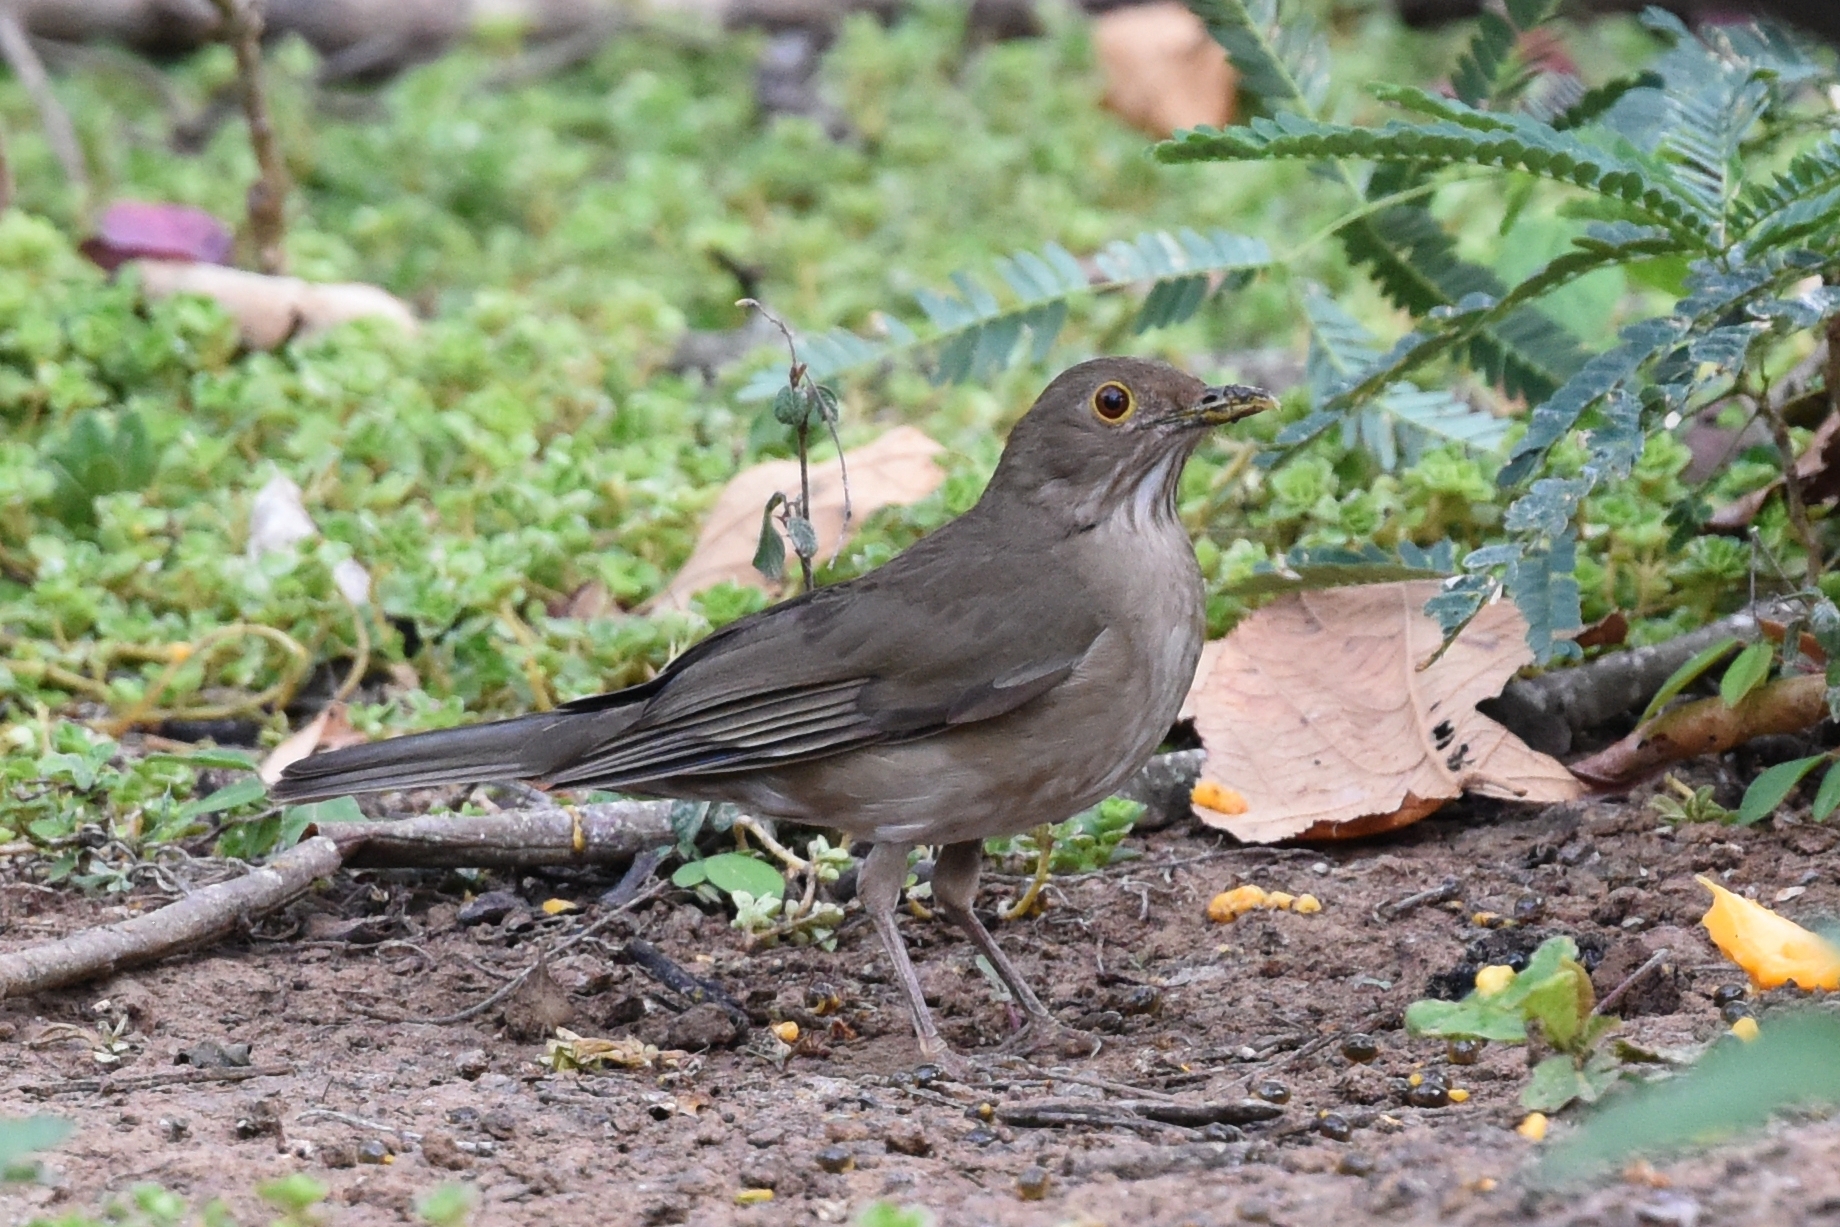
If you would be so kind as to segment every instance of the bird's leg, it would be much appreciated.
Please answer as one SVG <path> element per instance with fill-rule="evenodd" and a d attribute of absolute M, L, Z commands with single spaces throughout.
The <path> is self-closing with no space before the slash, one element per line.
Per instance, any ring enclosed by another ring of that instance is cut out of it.
<path fill-rule="evenodd" d="M 933 898 L 941 913 L 963 930 L 994 968 L 1015 1001 L 1027 1016 L 1024 1032 L 1017 1038 L 1026 1049 L 1079 1036 L 1086 1047 L 1096 1052 L 1096 1040 L 1062 1024 L 1052 1016 L 973 911 L 983 852 L 980 841 L 967 841 L 944 846 L 936 857 L 932 882 Z"/>
<path fill-rule="evenodd" d="M 915 970 L 895 922 L 895 910 L 906 875 L 908 854 L 912 845 L 877 842 L 869 852 L 859 873 L 857 892 L 875 927 L 895 971 L 897 979 L 907 998 L 923 1059 L 956 1072 L 961 1064 L 942 1039 L 927 1005 Z"/>

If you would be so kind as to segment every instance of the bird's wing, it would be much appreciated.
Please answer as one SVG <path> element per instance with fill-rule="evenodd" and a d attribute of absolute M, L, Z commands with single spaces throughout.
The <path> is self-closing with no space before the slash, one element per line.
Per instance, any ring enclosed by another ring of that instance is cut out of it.
<path fill-rule="evenodd" d="M 1027 572 L 1053 562 L 1052 557 L 981 559 L 942 530 L 889 565 L 854 582 L 825 588 L 732 625 L 688 651 L 650 685 L 654 690 L 636 721 L 622 712 L 607 738 L 544 777 L 553 784 L 628 788 L 675 777 L 744 771 L 822 757 L 869 744 L 907 740 L 1006 714 L 1052 690 L 1070 675 L 1101 635 L 1104 620 L 1081 602 L 1044 599 Z M 606 700 L 588 699 L 561 710 L 591 712 Z"/>

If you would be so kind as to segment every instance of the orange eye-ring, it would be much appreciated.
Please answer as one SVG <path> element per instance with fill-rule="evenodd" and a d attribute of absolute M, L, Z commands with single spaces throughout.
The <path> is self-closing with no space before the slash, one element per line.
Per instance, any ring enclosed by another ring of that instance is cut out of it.
<path fill-rule="evenodd" d="M 1132 413 L 1135 406 L 1134 396 L 1124 385 L 1114 382 L 1108 382 L 1097 389 L 1092 398 L 1093 410 L 1102 421 L 1115 425 L 1125 421 Z"/>

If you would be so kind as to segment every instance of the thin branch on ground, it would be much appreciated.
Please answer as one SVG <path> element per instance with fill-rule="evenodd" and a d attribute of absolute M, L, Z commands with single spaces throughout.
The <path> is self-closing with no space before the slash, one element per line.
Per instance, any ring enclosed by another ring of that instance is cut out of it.
<path fill-rule="evenodd" d="M 6 1088 L 9 1092 L 43 1098 L 67 1094 L 110 1094 L 159 1087 L 220 1082 L 238 1082 L 258 1078 L 292 1076 L 296 1070 L 290 1065 L 273 1065 L 196 1068 L 188 1067 L 141 1074 L 104 1075 L 45 1083 L 29 1083 Z"/>
<path fill-rule="evenodd" d="M 1672 763 L 1704 755 L 1722 753 L 1761 735 L 1801 732 L 1827 718 L 1826 678 L 1818 673 L 1778 679 L 1757 687 L 1733 708 L 1717 696 L 1670 709 L 1611 746 L 1570 766 L 1574 775 L 1596 789 L 1607 791 L 1625 788 L 1653 776 Z"/>
<path fill-rule="evenodd" d="M 272 122 L 266 93 L 261 45 L 263 19 L 255 0 L 212 0 L 223 19 L 223 38 L 235 51 L 242 102 L 259 171 L 258 179 L 249 189 L 247 202 L 250 231 L 259 270 L 270 275 L 284 272 L 285 207 L 289 189 L 289 178 Z"/>
<path fill-rule="evenodd" d="M 16 9 L 10 5 L 0 4 L 0 55 L 26 90 L 39 114 L 49 145 L 70 183 L 78 191 L 86 208 L 91 198 L 91 185 L 82 148 L 68 113 L 54 92 L 48 74 Z"/>

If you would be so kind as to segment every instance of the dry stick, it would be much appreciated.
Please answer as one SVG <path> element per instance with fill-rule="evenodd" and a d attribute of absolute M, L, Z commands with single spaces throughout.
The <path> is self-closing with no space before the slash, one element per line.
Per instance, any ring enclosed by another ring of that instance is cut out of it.
<path fill-rule="evenodd" d="M 1574 775 L 1595 788 L 1607 790 L 1630 786 L 1681 760 L 1723 752 L 1761 735 L 1799 732 L 1827 718 L 1826 679 L 1820 674 L 1782 678 L 1756 688 L 1734 708 L 1715 697 L 1673 708 L 1601 752 L 1570 766 Z"/>
<path fill-rule="evenodd" d="M 12 69 L 31 98 L 39 114 L 48 143 L 70 182 L 78 191 L 86 206 L 90 197 L 91 187 L 81 146 L 67 112 L 53 91 L 49 77 L 14 6 L 0 0 L 0 56 Z"/>
<path fill-rule="evenodd" d="M 292 1066 L 281 1064 L 272 1065 L 174 1069 L 142 1075 L 106 1075 L 47 1083 L 29 1083 L 7 1088 L 13 1093 L 45 1097 L 66 1094 L 113 1093 L 167 1086 L 224 1082 L 240 1082 L 256 1078 L 292 1076 L 295 1072 Z"/>
<path fill-rule="evenodd" d="M 1592 1010 L 1593 1015 L 1604 1015 L 1638 982 L 1645 976 L 1665 962 L 1670 953 L 1669 948 L 1664 947 L 1659 949 L 1600 1000 Z"/>
<path fill-rule="evenodd" d="M 149 962 L 178 951 L 204 945 L 235 930 L 249 917 L 266 913 L 307 890 L 316 879 L 329 875 L 340 866 L 340 851 L 332 839 L 311 838 L 239 878 L 205 887 L 161 909 L 125 921 L 84 930 L 54 942 L 0 955 L 0 999 L 40 992 L 111 973 L 122 968 Z"/>
<path fill-rule="evenodd" d="M 289 188 L 289 179 L 270 116 L 264 83 L 261 43 L 263 19 L 254 0 L 212 0 L 223 18 L 223 36 L 235 51 L 241 98 L 260 175 L 248 192 L 247 203 L 251 237 L 254 242 L 259 270 L 270 275 L 286 270 L 282 245 L 285 233 L 285 206 Z"/>
<path fill-rule="evenodd" d="M 506 812 L 492 817 L 426 816 L 393 822 L 320 824 L 303 842 L 242 877 L 203 888 L 159 910 L 120 923 L 89 929 L 41 946 L 0 954 L 0 999 L 30 994 L 90 979 L 206 945 L 286 903 L 340 867 L 510 867 L 617 862 L 671 840 L 668 802 L 618 802 L 564 809 Z"/>

